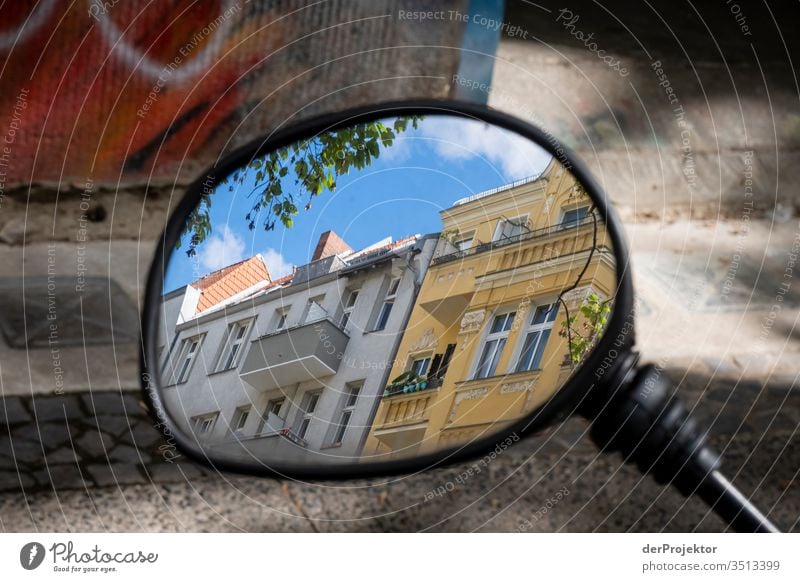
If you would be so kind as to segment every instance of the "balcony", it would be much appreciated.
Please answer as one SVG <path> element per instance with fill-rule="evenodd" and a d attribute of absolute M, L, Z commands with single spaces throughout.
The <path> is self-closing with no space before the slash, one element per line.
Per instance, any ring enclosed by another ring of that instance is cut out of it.
<path fill-rule="evenodd" d="M 504 238 L 491 242 L 474 245 L 468 249 L 458 251 L 437 257 L 432 259 L 430 265 L 434 266 L 473 256 L 488 251 L 501 248 L 512 244 L 526 242 L 532 240 L 541 239 L 560 234 L 568 234 L 574 229 L 595 223 L 592 215 L 590 214 L 583 218 L 572 221 L 559 223 L 535 230 L 525 232 L 516 236 Z M 598 219 L 598 225 L 602 224 Z"/>
<path fill-rule="evenodd" d="M 387 386 L 383 394 L 384 398 L 405 394 L 409 394 L 427 390 L 432 390 L 438 388 L 442 385 L 443 379 L 436 377 L 426 379 L 421 382 L 408 384 L 391 384 Z"/>
<path fill-rule="evenodd" d="M 278 461 L 287 462 L 297 461 L 298 457 L 303 454 L 308 445 L 305 440 L 295 434 L 284 419 L 270 412 L 259 432 L 248 435 L 238 433 L 223 441 L 206 444 L 211 448 L 228 458 L 252 461 L 254 459 L 272 462 Z"/>
<path fill-rule="evenodd" d="M 253 341 L 244 359 L 240 376 L 246 382 L 258 390 L 265 391 L 310 380 L 320 380 L 336 373 L 344 354 L 349 339 L 348 335 L 328 318 L 326 318 L 267 334 Z"/>

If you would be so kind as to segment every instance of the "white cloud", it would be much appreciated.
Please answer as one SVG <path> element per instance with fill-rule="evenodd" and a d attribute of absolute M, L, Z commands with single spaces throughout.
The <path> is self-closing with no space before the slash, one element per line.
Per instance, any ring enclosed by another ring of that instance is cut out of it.
<path fill-rule="evenodd" d="M 406 161 L 411 157 L 412 151 L 412 143 L 413 137 L 407 136 L 401 134 L 396 137 L 391 146 L 387 147 L 381 146 L 379 160 L 381 160 L 398 164 Z"/>
<path fill-rule="evenodd" d="M 509 131 L 492 126 L 483 122 L 458 118 L 433 117 L 422 122 L 420 132 L 432 140 L 431 145 L 437 153 L 447 159 L 465 161 L 477 156 L 485 157 L 507 180 L 515 180 L 538 174 L 545 168 L 551 158 L 550 154 L 537 145 Z"/>
<path fill-rule="evenodd" d="M 272 248 L 268 248 L 264 251 L 260 253 L 273 280 L 289 274 L 293 271 L 294 264 L 286 260 L 280 252 Z"/>
<path fill-rule="evenodd" d="M 211 271 L 217 270 L 224 267 L 240 261 L 245 258 L 245 243 L 241 236 L 229 228 L 228 224 L 224 224 L 220 232 L 215 232 L 208 238 L 200 251 L 200 261 L 203 266 Z"/>

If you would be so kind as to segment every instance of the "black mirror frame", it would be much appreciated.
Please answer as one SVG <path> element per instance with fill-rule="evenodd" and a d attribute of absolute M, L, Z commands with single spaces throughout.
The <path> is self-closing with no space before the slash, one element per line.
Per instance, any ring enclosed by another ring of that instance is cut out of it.
<path fill-rule="evenodd" d="M 579 159 L 549 133 L 516 118 L 480 105 L 444 100 L 390 102 L 329 114 L 298 122 L 238 149 L 206 172 L 190 186 L 168 221 L 149 270 L 142 316 L 141 380 L 144 398 L 164 435 L 192 460 L 220 471 L 278 478 L 321 480 L 359 478 L 413 473 L 465 461 L 487 454 L 512 435 L 524 436 L 541 430 L 575 413 L 588 394 L 596 393 L 614 378 L 632 350 L 633 291 L 628 250 L 619 220 L 609 203 L 606 195 Z M 603 335 L 581 366 L 548 402 L 503 430 L 460 447 L 396 461 L 309 466 L 293 465 L 267 465 L 263 463 L 217 458 L 180 429 L 161 400 L 157 377 L 148 372 L 147 361 L 157 362 L 157 339 L 164 274 L 186 219 L 194 209 L 204 190 L 209 188 L 209 176 L 218 184 L 217 176 L 226 176 L 254 157 L 326 130 L 387 117 L 436 114 L 480 120 L 516 133 L 532 141 L 550 153 L 570 171 L 584 187 L 604 219 L 612 243 L 617 266 L 618 286 L 611 318 Z"/>

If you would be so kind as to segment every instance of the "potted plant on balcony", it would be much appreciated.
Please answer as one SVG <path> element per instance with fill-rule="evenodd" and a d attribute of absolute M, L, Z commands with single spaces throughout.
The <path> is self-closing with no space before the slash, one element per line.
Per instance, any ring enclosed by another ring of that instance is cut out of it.
<path fill-rule="evenodd" d="M 387 396 L 400 393 L 409 393 L 425 389 L 428 381 L 413 371 L 406 371 L 391 381 L 384 392 L 384 396 Z"/>

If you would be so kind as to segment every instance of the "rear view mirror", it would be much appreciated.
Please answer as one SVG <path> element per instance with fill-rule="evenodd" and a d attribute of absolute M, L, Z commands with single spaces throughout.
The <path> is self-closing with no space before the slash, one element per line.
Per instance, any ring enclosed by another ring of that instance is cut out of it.
<path fill-rule="evenodd" d="M 621 329 L 631 298 L 620 274 L 626 262 L 619 232 L 597 187 L 550 136 L 499 114 L 431 106 L 386 108 L 313 121 L 245 149 L 213 169 L 192 188 L 171 218 L 151 276 L 145 322 L 148 393 L 164 425 L 189 454 L 222 467 L 266 473 L 314 476 L 404 471 L 506 445 L 574 410 L 621 353 L 606 337 Z"/>

